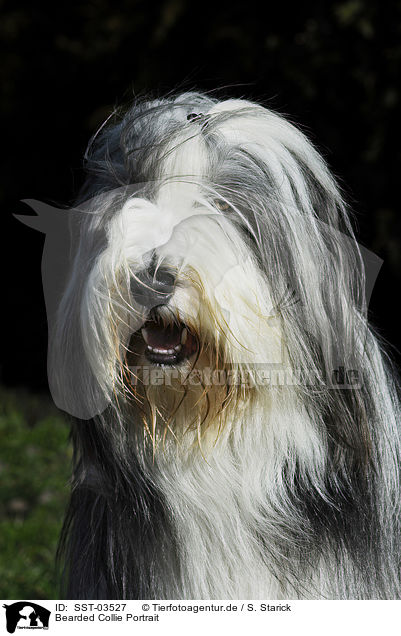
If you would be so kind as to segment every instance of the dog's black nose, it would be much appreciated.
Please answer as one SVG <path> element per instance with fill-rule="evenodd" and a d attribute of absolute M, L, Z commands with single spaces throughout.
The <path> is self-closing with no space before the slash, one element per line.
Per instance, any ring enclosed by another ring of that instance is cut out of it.
<path fill-rule="evenodd" d="M 131 280 L 131 293 L 135 301 L 139 304 L 149 309 L 162 304 L 167 304 L 173 293 L 175 284 L 175 278 L 172 272 L 162 267 L 155 268 L 153 265 L 151 267 L 136 274 Z"/>

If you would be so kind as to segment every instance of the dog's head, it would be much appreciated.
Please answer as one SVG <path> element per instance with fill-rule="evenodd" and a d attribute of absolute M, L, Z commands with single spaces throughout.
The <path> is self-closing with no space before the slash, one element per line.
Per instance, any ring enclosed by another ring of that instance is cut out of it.
<path fill-rule="evenodd" d="M 100 412 L 109 404 L 129 404 L 143 412 L 145 425 L 154 436 L 158 420 L 172 431 L 180 419 L 185 426 L 198 428 L 219 420 L 255 402 L 271 398 L 283 389 L 270 381 L 272 371 L 286 369 L 307 373 L 319 387 L 338 362 L 346 366 L 349 353 L 355 351 L 352 323 L 361 321 L 363 279 L 358 251 L 341 196 L 321 157 L 298 129 L 276 114 L 256 104 L 240 100 L 218 102 L 198 94 L 188 94 L 176 98 L 135 104 L 119 122 L 104 127 L 93 141 L 88 154 L 89 177 L 84 192 L 87 203 L 79 205 L 79 238 L 68 285 L 61 303 L 50 350 L 51 384 L 58 403 L 77 416 L 88 417 Z"/>

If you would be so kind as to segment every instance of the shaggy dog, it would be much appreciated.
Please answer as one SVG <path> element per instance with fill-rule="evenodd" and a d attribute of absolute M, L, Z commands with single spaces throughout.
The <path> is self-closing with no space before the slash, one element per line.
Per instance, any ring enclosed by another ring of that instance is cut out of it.
<path fill-rule="evenodd" d="M 67 598 L 281 599 L 392 599 L 400 597 L 400 449 L 399 404 L 392 370 L 367 322 L 363 263 L 344 202 L 324 161 L 302 132 L 276 113 L 244 100 L 219 101 L 196 92 L 134 104 L 125 114 L 105 123 L 91 142 L 87 154 L 87 180 L 74 212 L 71 265 L 50 331 L 49 364 L 50 389 L 58 406 L 73 415 L 74 469 L 71 501 L 60 549 L 64 558 Z"/>

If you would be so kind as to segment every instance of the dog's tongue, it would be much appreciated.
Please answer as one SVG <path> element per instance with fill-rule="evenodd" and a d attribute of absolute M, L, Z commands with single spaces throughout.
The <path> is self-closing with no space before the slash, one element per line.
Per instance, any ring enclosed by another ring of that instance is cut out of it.
<path fill-rule="evenodd" d="M 155 349 L 173 349 L 182 343 L 183 329 L 175 325 L 170 325 L 166 327 L 156 324 L 150 324 L 142 329 L 142 335 L 147 345 Z"/>

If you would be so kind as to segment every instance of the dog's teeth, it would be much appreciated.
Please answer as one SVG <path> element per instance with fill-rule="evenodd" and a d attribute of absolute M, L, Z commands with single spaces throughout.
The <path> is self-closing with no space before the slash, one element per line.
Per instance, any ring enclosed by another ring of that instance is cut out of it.
<path fill-rule="evenodd" d="M 186 327 L 184 327 L 182 331 L 181 338 L 181 345 L 185 345 L 188 336 L 188 332 Z"/>
<path fill-rule="evenodd" d="M 169 354 L 170 355 L 176 353 L 177 349 L 176 348 L 172 349 L 156 348 L 149 345 L 147 345 L 147 349 L 152 352 L 157 354 L 161 354 L 165 355 Z"/>
<path fill-rule="evenodd" d="M 182 346 L 183 345 L 179 344 L 174 347 L 174 351 L 178 353 L 181 350 Z"/>

